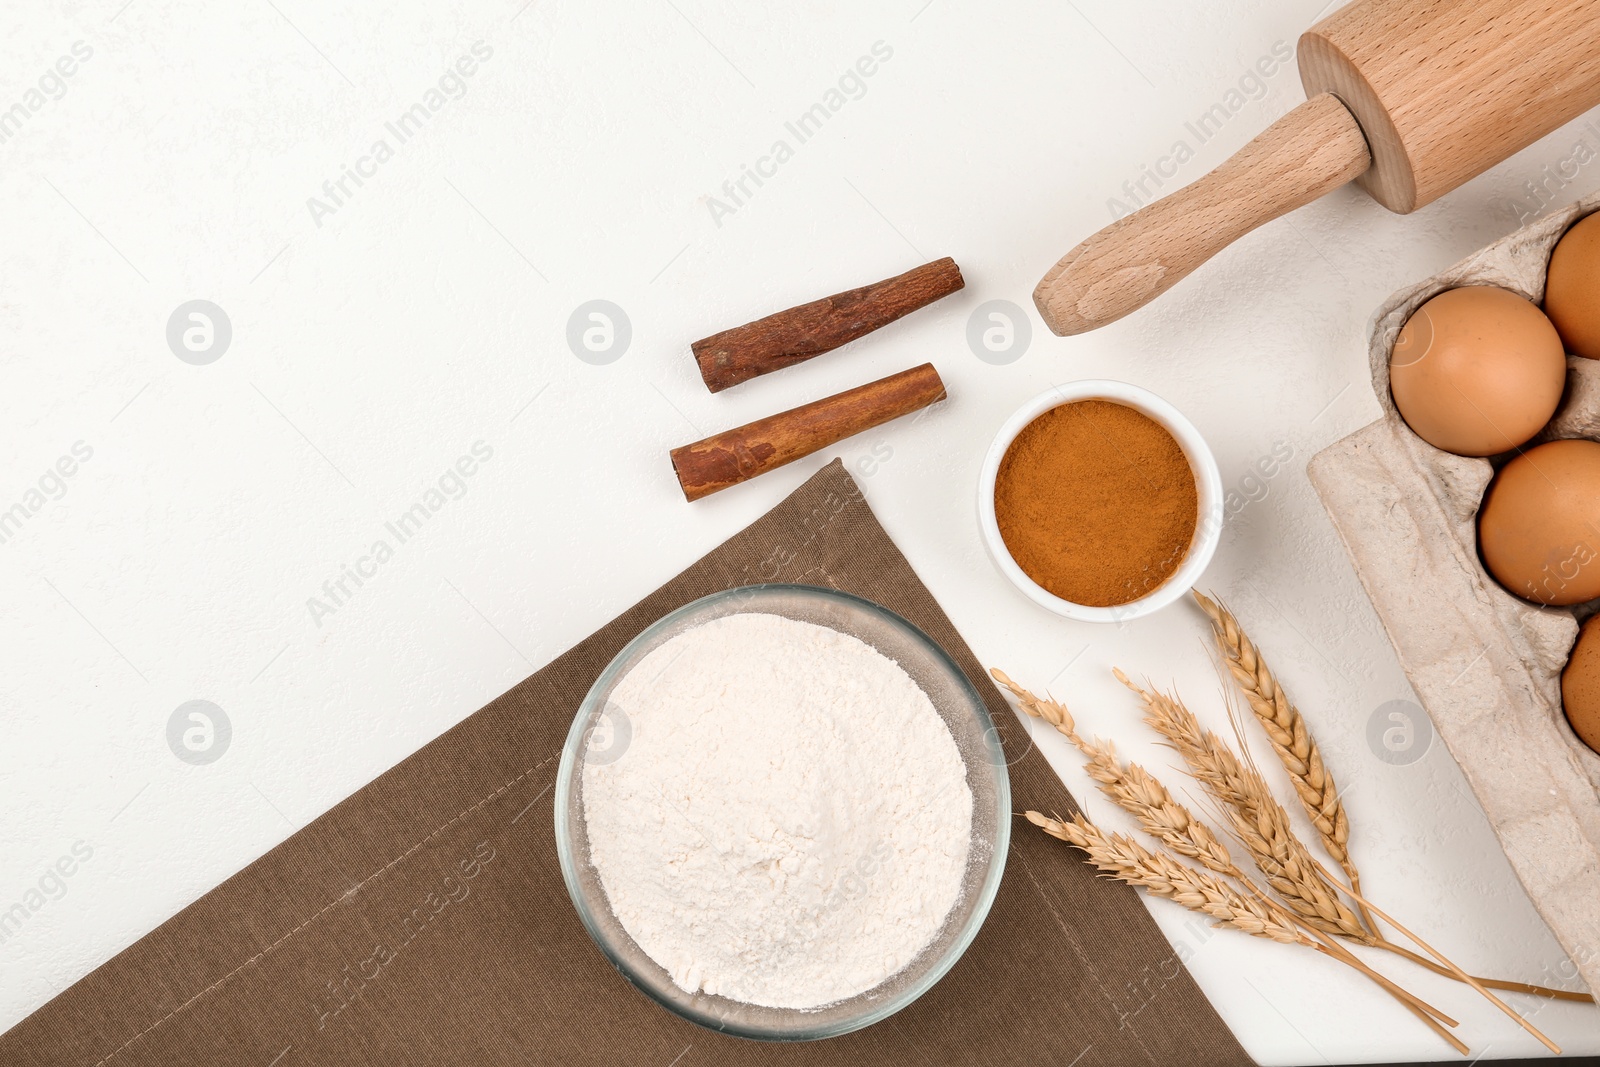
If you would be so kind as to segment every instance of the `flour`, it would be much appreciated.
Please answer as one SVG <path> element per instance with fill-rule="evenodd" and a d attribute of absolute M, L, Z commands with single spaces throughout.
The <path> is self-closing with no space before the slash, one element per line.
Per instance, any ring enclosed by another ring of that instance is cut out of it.
<path fill-rule="evenodd" d="M 774 1008 L 815 1008 L 871 989 L 907 965 L 937 935 L 960 894 L 969 846 L 973 801 L 959 749 L 929 699 L 899 665 L 852 636 L 769 613 L 728 615 L 676 636 L 645 656 L 612 691 L 613 718 L 627 720 L 628 746 L 618 759 L 591 759 L 583 765 L 582 785 L 591 857 L 616 918 L 645 952 L 681 987 Z"/>

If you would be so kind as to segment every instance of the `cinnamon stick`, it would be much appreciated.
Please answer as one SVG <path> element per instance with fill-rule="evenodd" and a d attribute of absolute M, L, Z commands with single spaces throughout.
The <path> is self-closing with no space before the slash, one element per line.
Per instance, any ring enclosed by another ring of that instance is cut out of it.
<path fill-rule="evenodd" d="M 964 280 L 954 260 L 948 257 L 922 265 L 901 275 L 785 310 L 694 342 L 691 346 L 707 388 L 714 393 L 753 378 L 812 358 L 843 345 L 965 287 Z"/>
<path fill-rule="evenodd" d="M 745 425 L 672 450 L 671 460 L 687 501 L 693 501 L 809 455 L 836 442 L 942 400 L 947 395 L 941 379 L 931 363 L 923 365 Z"/>

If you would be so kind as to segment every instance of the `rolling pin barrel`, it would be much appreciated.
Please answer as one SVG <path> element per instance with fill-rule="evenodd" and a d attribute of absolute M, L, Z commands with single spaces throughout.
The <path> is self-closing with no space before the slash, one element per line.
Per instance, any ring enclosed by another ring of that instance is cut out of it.
<path fill-rule="evenodd" d="M 1299 41 L 1298 62 L 1308 101 L 1281 119 L 1211 174 L 1096 233 L 1066 255 L 1040 282 L 1033 295 L 1044 321 L 1056 334 L 1077 334 L 1114 321 L 1155 298 L 1242 235 L 1354 179 L 1386 208 L 1403 214 L 1424 206 L 1600 103 L 1600 13 L 1594 0 L 1357 0 L 1312 27 Z"/>
<path fill-rule="evenodd" d="M 1381 205 L 1403 215 L 1428 204 L 1600 103 L 1600 6 L 1592 0 L 1362 0 L 1339 9 L 1302 35 L 1297 50 L 1301 80 L 1308 96 L 1327 91 L 1340 97 L 1363 128 L 1373 155 L 1373 166 L 1359 182 Z"/>

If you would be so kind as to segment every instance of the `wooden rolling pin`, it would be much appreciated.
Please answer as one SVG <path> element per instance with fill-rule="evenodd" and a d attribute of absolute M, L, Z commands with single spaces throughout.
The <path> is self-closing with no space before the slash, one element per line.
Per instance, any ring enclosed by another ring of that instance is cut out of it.
<path fill-rule="evenodd" d="M 946 396 L 944 385 L 932 364 L 923 365 L 745 425 L 672 450 L 670 458 L 686 499 L 693 501 L 799 459 L 833 443 L 935 403 Z"/>
<path fill-rule="evenodd" d="M 1172 287 L 1224 247 L 1252 230 L 1354 179 L 1385 208 L 1404 214 L 1422 207 L 1600 103 L 1600 4 L 1593 0 L 1356 0 L 1315 25 L 1299 39 L 1297 64 L 1308 99 L 1210 174 L 1101 230 L 1063 257 L 1038 285 L 1033 296 L 1045 323 L 1058 335 L 1079 334 L 1122 318 Z"/>

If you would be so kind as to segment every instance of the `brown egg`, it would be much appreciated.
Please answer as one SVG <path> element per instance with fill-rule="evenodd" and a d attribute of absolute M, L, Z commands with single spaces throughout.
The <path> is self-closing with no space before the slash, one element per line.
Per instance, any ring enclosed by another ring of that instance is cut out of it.
<path fill-rule="evenodd" d="M 1547 605 L 1570 605 L 1600 597 L 1600 443 L 1586 440 L 1561 440 L 1541 445 L 1509 461 L 1488 488 L 1479 516 L 1479 548 L 1488 570 L 1510 593 Z"/>
<path fill-rule="evenodd" d="M 1600 752 L 1600 616 L 1592 616 L 1582 627 L 1561 679 L 1562 699 L 1567 719 L 1581 740 L 1592 749 Z"/>
<path fill-rule="evenodd" d="M 1486 456 L 1506 452 L 1527 442 L 1550 420 L 1561 398 L 1566 376 L 1565 352 L 1559 334 L 1537 305 L 1507 290 L 1488 285 L 1447 290 L 1418 307 L 1403 327 L 1391 354 L 1390 374 L 1392 397 L 1407 425 L 1430 445 L 1459 455 Z"/>
<path fill-rule="evenodd" d="M 1570 352 L 1592 359 L 1600 359 L 1600 212 L 1589 216 L 1570 228 L 1555 248 L 1549 264 L 1544 308 Z"/>

